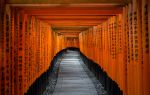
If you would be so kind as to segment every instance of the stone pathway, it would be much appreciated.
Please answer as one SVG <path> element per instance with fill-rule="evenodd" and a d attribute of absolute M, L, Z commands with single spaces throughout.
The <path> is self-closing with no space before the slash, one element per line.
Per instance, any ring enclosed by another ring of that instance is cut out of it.
<path fill-rule="evenodd" d="M 100 83 L 97 82 L 99 82 L 96 78 L 90 74 L 90 76 L 89 76 L 87 67 L 85 66 L 80 58 L 80 56 L 78 52 L 74 51 L 69 51 L 68 49 L 67 53 L 64 54 L 62 59 L 59 65 L 58 77 L 56 85 L 54 91 L 52 95 L 102 95 L 106 95 L 106 94 Z M 98 89 L 102 91 L 98 91 L 97 89 L 97 85 L 99 85 L 100 89 L 98 87 Z M 43 95 L 51 95 L 51 94 L 46 93 Z M 92 81 L 94 81 L 96 80 L 96 84 Z M 90 77 L 92 76 L 92 78 Z"/>

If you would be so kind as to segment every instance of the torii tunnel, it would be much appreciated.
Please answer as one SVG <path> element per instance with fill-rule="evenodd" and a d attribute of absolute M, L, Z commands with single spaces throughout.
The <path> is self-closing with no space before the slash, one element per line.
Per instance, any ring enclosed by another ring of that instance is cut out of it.
<path fill-rule="evenodd" d="M 150 0 L 0 0 L 0 95 L 150 95 L 150 18 Z"/>

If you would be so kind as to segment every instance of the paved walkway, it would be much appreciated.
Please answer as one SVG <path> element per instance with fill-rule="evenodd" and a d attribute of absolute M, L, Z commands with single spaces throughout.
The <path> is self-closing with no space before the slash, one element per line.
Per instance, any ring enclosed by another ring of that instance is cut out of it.
<path fill-rule="evenodd" d="M 53 95 L 97 95 L 97 92 L 95 87 L 92 81 L 87 74 L 84 69 L 82 65 L 81 64 L 82 59 L 81 61 L 79 54 L 77 53 L 79 52 L 71 51 L 67 51 L 66 55 L 65 53 L 62 60 L 60 64 L 58 78 L 57 82 Z"/>

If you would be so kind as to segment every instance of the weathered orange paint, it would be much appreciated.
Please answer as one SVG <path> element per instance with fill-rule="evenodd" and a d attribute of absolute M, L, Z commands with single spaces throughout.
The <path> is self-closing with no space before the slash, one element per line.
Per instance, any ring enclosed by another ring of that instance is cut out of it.
<path fill-rule="evenodd" d="M 106 5 L 82 4 L 66 6 L 58 6 L 54 6 L 50 5 L 45 7 L 42 6 L 38 7 L 31 4 L 26 6 L 19 4 L 17 8 L 16 5 L 10 5 L 14 7 L 9 8 L 9 6 L 5 7 L 4 1 L 0 1 L 0 13 L 1 11 L 0 18 L 1 21 L 0 26 L 1 31 L 0 40 L 0 95 L 24 95 L 35 80 L 51 66 L 51 64 L 49 64 L 57 52 L 67 47 L 80 47 L 81 52 L 96 63 L 116 82 L 117 82 L 124 95 L 150 95 L 150 84 L 149 80 L 150 80 L 149 50 L 150 50 L 149 46 L 150 16 L 150 9 L 149 5 L 150 0 L 132 0 L 132 2 L 125 6 Z M 58 30 L 54 32 L 51 27 L 57 27 L 56 30 L 59 26 L 64 28 Z M 75 26 L 77 29 L 66 29 L 67 26 L 71 27 Z M 9 2 L 20 2 L 15 0 Z M 24 2 L 28 3 L 31 1 L 26 1 Z M 92 2 L 98 2 L 97 0 Z M 80 25 L 82 28 L 79 28 Z"/>

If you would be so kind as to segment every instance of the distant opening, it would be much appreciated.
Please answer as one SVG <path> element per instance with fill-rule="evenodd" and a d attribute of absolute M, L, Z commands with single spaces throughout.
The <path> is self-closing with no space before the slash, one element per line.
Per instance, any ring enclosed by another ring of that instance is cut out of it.
<path fill-rule="evenodd" d="M 74 47 L 68 47 L 66 50 L 78 51 L 81 49 Z"/>

